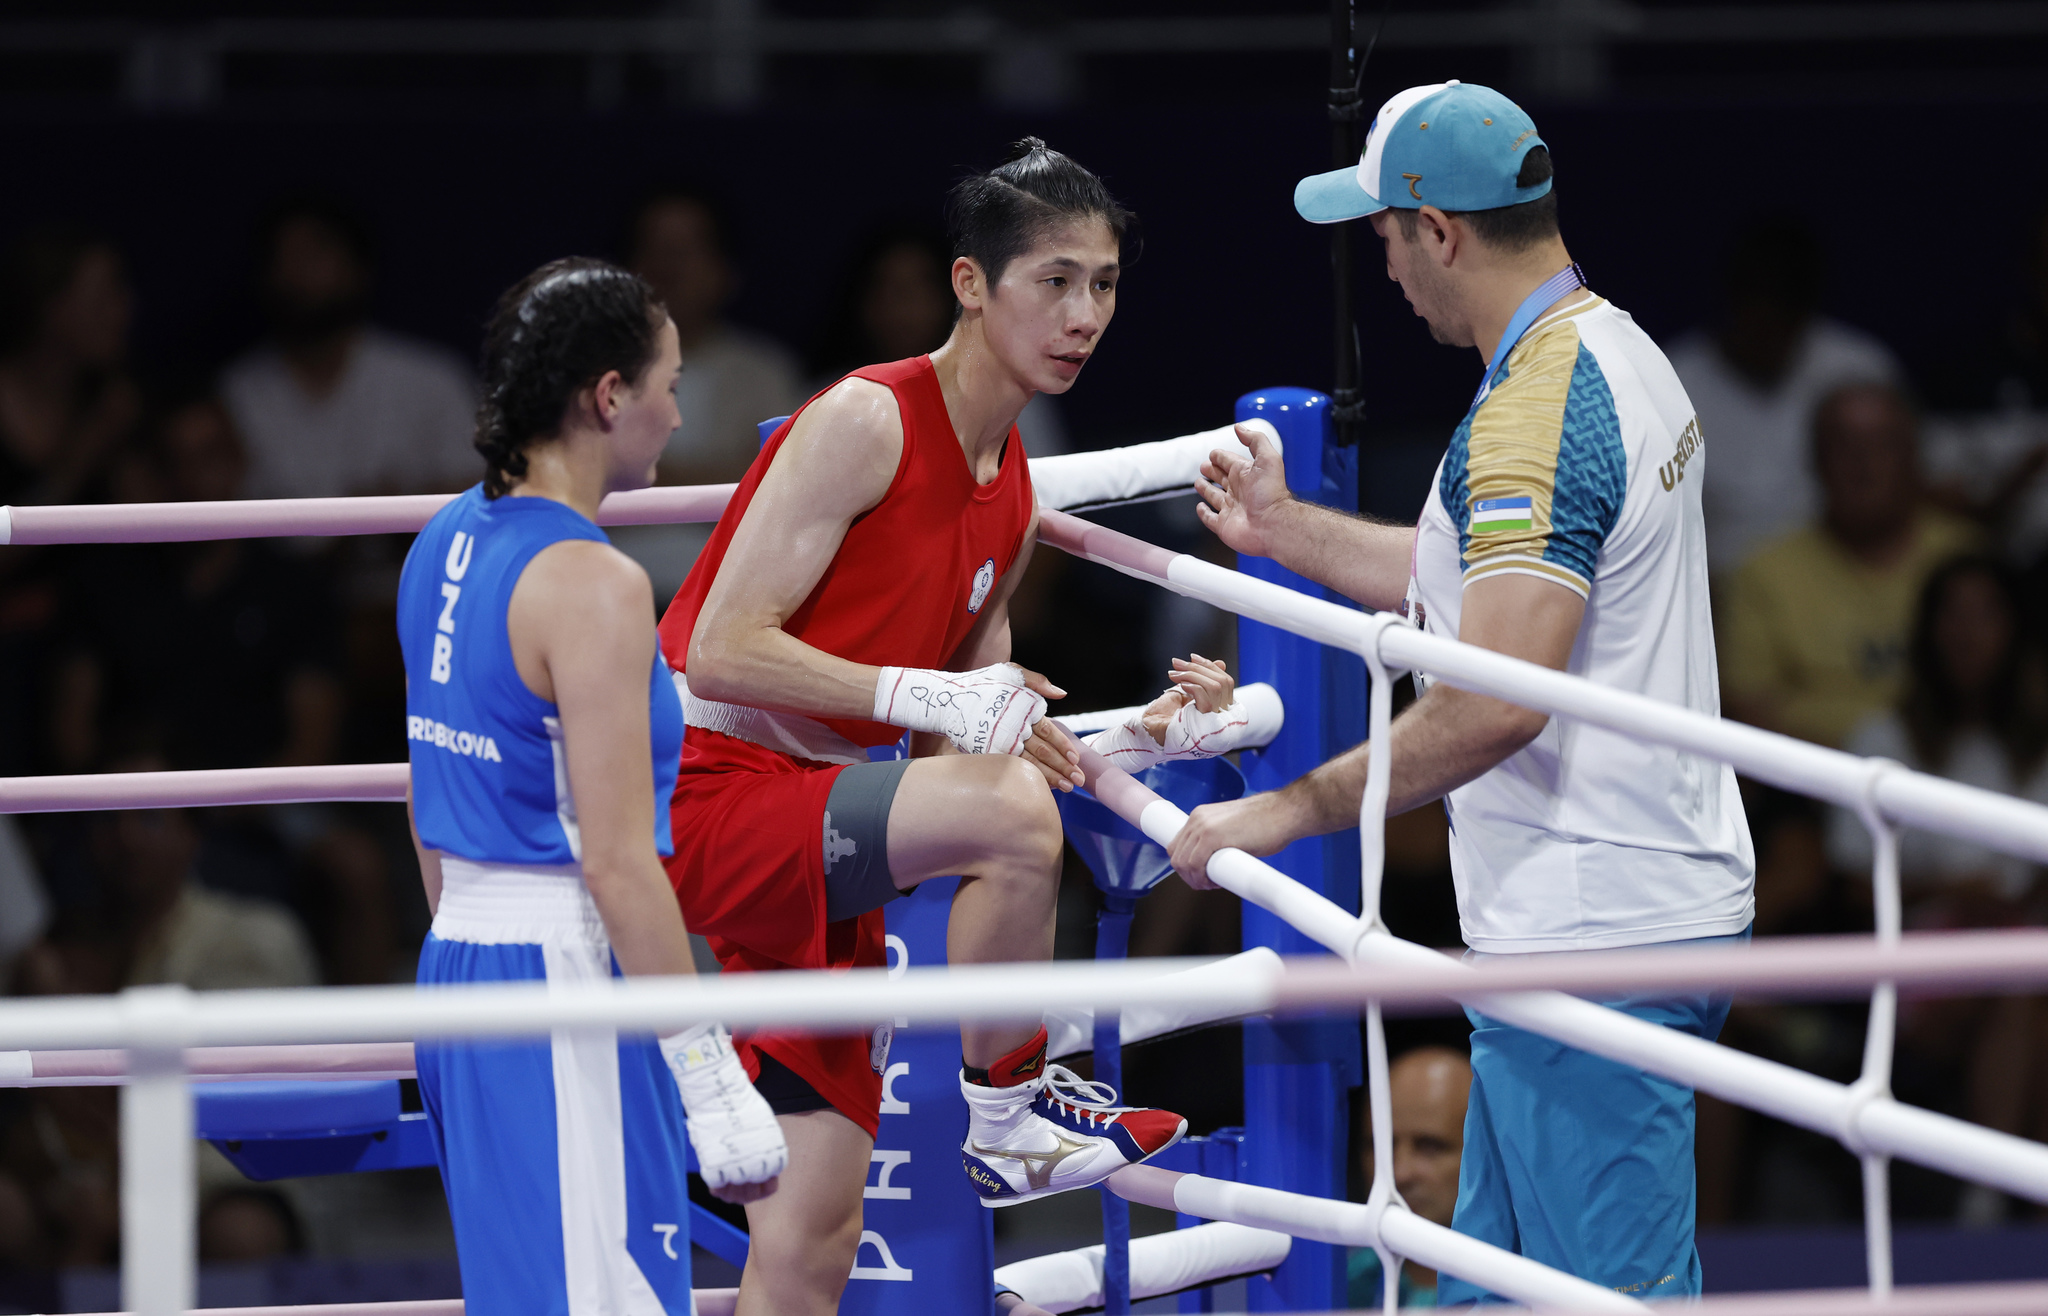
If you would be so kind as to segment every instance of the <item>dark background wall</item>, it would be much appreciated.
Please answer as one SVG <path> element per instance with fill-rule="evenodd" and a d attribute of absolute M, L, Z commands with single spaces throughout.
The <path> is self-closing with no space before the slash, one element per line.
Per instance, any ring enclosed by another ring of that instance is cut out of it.
<path fill-rule="evenodd" d="M 1119 323 L 1064 409 L 1074 436 L 1089 446 L 1161 437 L 1222 423 L 1235 396 L 1262 385 L 1330 383 L 1328 235 L 1291 213 L 1294 181 L 1331 164 L 1321 0 L 460 0 L 12 0 L 0 9 L 0 245 L 36 222 L 79 222 L 108 232 L 127 252 L 140 299 L 134 361 L 147 378 L 210 371 L 257 335 L 248 256 L 257 218 L 274 199 L 304 188 L 337 195 L 369 218 L 381 243 L 377 319 L 469 355 L 496 294 L 540 261 L 571 253 L 616 254 L 623 212 L 650 185 L 691 180 L 722 194 L 734 216 L 743 278 L 734 315 L 803 350 L 818 332 L 850 256 L 880 223 L 937 222 L 946 186 L 1034 132 L 1101 172 L 1143 219 L 1143 254 L 1124 281 Z M 1976 349 L 2020 297 L 2023 240 L 2047 203 L 2048 20 L 2038 0 L 1433 0 L 1401 0 L 1360 91 L 1368 110 L 1399 87 L 1455 77 L 1501 87 L 1530 107 L 1557 161 L 1566 239 L 1594 282 L 1665 343 L 1711 319 L 1723 250 L 1747 220 L 1789 213 L 1818 230 L 1831 263 L 1826 309 L 1884 339 L 1923 380 Z M 1382 274 L 1374 237 L 1360 228 L 1357 311 L 1368 417 L 1363 499 L 1372 511 L 1409 516 L 1478 373 L 1473 353 L 1436 346 Z M 1046 653 L 1019 654 L 1073 686 L 1077 705 L 1113 706 L 1156 690 L 1140 638 L 1164 596 L 1091 564 L 1068 564 Z M 1749 1126 L 1736 1219 L 1854 1221 L 1854 1163 L 1830 1141 Z M 1858 1239 L 1842 1234 L 1710 1241 L 1709 1271 L 1779 1284 L 1854 1282 Z M 1237 1043 L 1201 1034 L 1173 1065 L 1132 1063 L 1133 1095 L 1228 1123 L 1235 1075 L 1212 1061 Z M 1902 1233 L 1900 1275 L 1922 1280 L 2001 1274 L 1994 1251 L 2039 1263 L 2038 1235 L 2010 1233 L 1983 1250 Z M 1393 895 L 1397 929 L 1444 945 L 1455 938 L 1444 871 L 1428 852 Z M 1900 1217 L 1953 1215 L 1956 1194 L 1900 1174 Z M 1192 537 L 1158 506 L 1113 513 L 1111 522 L 1159 542 Z M 401 818 L 387 808 L 396 880 L 424 930 Z M 1860 1014 L 1786 1026 L 1856 1053 Z M 1093 899 L 1076 867 L 1067 923 L 1086 946 Z M 754 35 L 712 32 L 719 14 L 744 16 Z M 389 620 L 372 616 L 368 633 L 389 660 Z M 796 25 L 845 23 L 837 46 Z M 358 723 L 396 729 L 366 698 Z M 1361 21 L 1375 24 L 1380 0 L 1357 0 Z"/>
<path fill-rule="evenodd" d="M 378 309 L 383 321 L 469 352 L 491 298 L 530 266 L 563 253 L 613 251 L 620 216 L 637 192 L 663 179 L 699 179 L 725 196 L 737 219 L 745 278 L 735 315 L 801 346 L 816 332 L 845 261 L 865 230 L 888 219 L 937 220 L 944 188 L 964 170 L 992 163 L 1015 136 L 1036 132 L 1101 172 L 1143 219 L 1144 253 L 1126 279 L 1111 340 L 1069 401 L 1070 424 L 1091 445 L 1216 425 L 1238 392 L 1280 382 L 1326 385 L 1329 377 L 1327 235 L 1292 215 L 1292 183 L 1328 160 L 1327 122 L 1312 105 L 1246 108 L 1114 106 L 1025 113 L 968 105 L 807 111 L 464 114 L 446 110 L 325 115 L 312 109 L 183 117 L 19 115 L 0 124 L 11 187 L 0 188 L 0 233 L 52 218 L 85 222 L 112 232 L 130 253 L 140 294 L 139 357 L 167 368 L 203 366 L 242 346 L 256 330 L 246 259 L 254 217 L 281 192 L 311 185 L 341 195 L 371 217 L 383 247 Z M 1917 366 L 1963 351 L 2016 297 L 2022 229 L 2048 198 L 2048 170 L 2032 129 L 2048 107 L 2047 88 L 2032 98 L 1715 103 L 1705 100 L 1530 106 L 1557 158 L 1566 238 L 1596 285 L 1666 342 L 1710 314 L 1719 257 L 1731 227 L 1764 212 L 1792 212 L 1812 222 L 1830 247 L 1832 311 L 1879 334 Z M 1462 411 L 1477 362 L 1432 343 L 1382 274 L 1371 233 L 1361 232 L 1359 317 L 1368 400 L 1377 436 L 1442 433 Z"/>

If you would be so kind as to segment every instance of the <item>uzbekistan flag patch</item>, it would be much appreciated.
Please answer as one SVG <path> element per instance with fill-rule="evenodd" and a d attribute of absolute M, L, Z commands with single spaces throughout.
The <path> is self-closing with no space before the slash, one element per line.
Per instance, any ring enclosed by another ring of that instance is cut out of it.
<path fill-rule="evenodd" d="M 1533 528 L 1533 501 L 1531 495 L 1511 498 L 1482 499 L 1474 503 L 1470 523 L 1470 532 L 1474 534 L 1498 531 L 1526 531 Z"/>

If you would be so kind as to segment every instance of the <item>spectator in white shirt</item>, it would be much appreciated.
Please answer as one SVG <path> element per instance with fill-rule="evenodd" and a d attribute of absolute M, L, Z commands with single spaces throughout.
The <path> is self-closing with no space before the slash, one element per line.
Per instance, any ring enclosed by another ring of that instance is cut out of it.
<path fill-rule="evenodd" d="M 1819 508 L 1818 486 L 1807 456 L 1813 411 L 1822 398 L 1845 383 L 1898 381 L 1899 369 L 1890 352 L 1870 335 L 1818 314 L 1825 272 L 1819 241 L 1797 221 L 1773 218 L 1753 225 L 1735 240 L 1723 272 L 1723 316 L 1715 330 L 1694 332 L 1673 347 L 1668 356 L 1696 410 L 1706 447 L 1704 505 L 1710 570 L 1718 580 L 1729 575 L 1758 545 L 1812 521 Z"/>
<path fill-rule="evenodd" d="M 742 476 L 761 446 L 758 422 L 791 413 L 804 398 L 796 356 L 773 338 L 727 322 L 722 316 L 740 282 L 733 258 L 730 221 L 708 192 L 673 185 L 650 193 L 631 211 L 626 228 L 626 264 L 654 287 L 677 330 L 683 365 L 675 390 L 681 422 L 658 463 L 657 484 L 670 485 L 734 482 Z M 622 527 L 612 532 L 613 543 L 648 570 L 659 606 L 666 607 L 713 528 L 708 525 Z"/>
<path fill-rule="evenodd" d="M 250 497 L 316 497 L 425 492 L 465 487 L 481 475 L 481 464 L 472 447 L 475 401 L 471 376 L 454 353 L 377 328 L 366 320 L 372 276 L 372 247 L 365 226 L 345 208 L 320 198 L 294 198 L 275 208 L 262 227 L 259 279 L 270 332 L 267 340 L 229 366 L 222 391 L 250 453 Z"/>

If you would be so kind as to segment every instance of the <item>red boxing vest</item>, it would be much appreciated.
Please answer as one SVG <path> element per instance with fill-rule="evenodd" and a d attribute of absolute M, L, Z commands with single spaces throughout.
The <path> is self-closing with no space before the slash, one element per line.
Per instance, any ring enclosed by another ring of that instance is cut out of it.
<path fill-rule="evenodd" d="M 811 595 L 784 625 L 788 633 L 821 650 L 864 664 L 938 668 L 951 658 L 1023 545 L 1035 504 L 1020 438 L 1011 428 L 996 479 L 977 486 L 953 430 L 930 359 L 921 357 L 854 372 L 893 390 L 902 420 L 903 448 L 897 472 L 881 503 L 855 521 Z M 672 804 L 676 851 L 665 864 L 689 927 L 702 932 L 727 970 L 839 969 L 885 965 L 883 910 L 827 924 L 820 823 L 837 770 L 698 727 L 689 729 Z M 882 1082 L 868 1036 L 757 1032 L 736 1039 L 750 1076 L 759 1077 L 756 1049 L 772 1054 L 872 1136 L 877 1130 Z M 750 468 L 660 626 L 663 651 L 671 666 L 684 671 L 692 630 L 730 540 L 789 428 L 785 422 Z M 897 727 L 856 719 L 826 719 L 826 724 L 857 745 L 891 744 L 902 735 Z"/>
<path fill-rule="evenodd" d="M 1007 437 L 998 475 L 986 487 L 977 484 L 953 429 L 930 357 L 924 356 L 852 371 L 852 376 L 886 385 L 898 401 L 904 445 L 895 478 L 880 504 L 854 521 L 816 588 L 783 627 L 788 634 L 822 651 L 864 665 L 936 668 L 946 663 L 972 628 L 986 599 L 1020 553 L 1035 503 L 1027 463 L 1014 425 Z M 690 636 L 724 554 L 764 475 L 794 423 L 794 416 L 773 434 L 749 470 L 660 624 L 661 645 L 670 667 L 686 673 Z M 867 748 L 892 743 L 902 736 L 901 728 L 866 720 L 819 719 L 850 740 Z"/>

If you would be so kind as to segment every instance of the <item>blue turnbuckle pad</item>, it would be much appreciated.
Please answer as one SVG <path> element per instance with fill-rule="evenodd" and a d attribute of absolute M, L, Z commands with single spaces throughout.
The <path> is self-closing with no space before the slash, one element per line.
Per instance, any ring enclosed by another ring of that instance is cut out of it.
<path fill-rule="evenodd" d="M 195 1113 L 198 1132 L 253 1181 L 431 1165 L 435 1158 L 424 1111 L 407 1111 L 400 1080 L 365 1081 L 274 1081 L 195 1084 Z"/>

